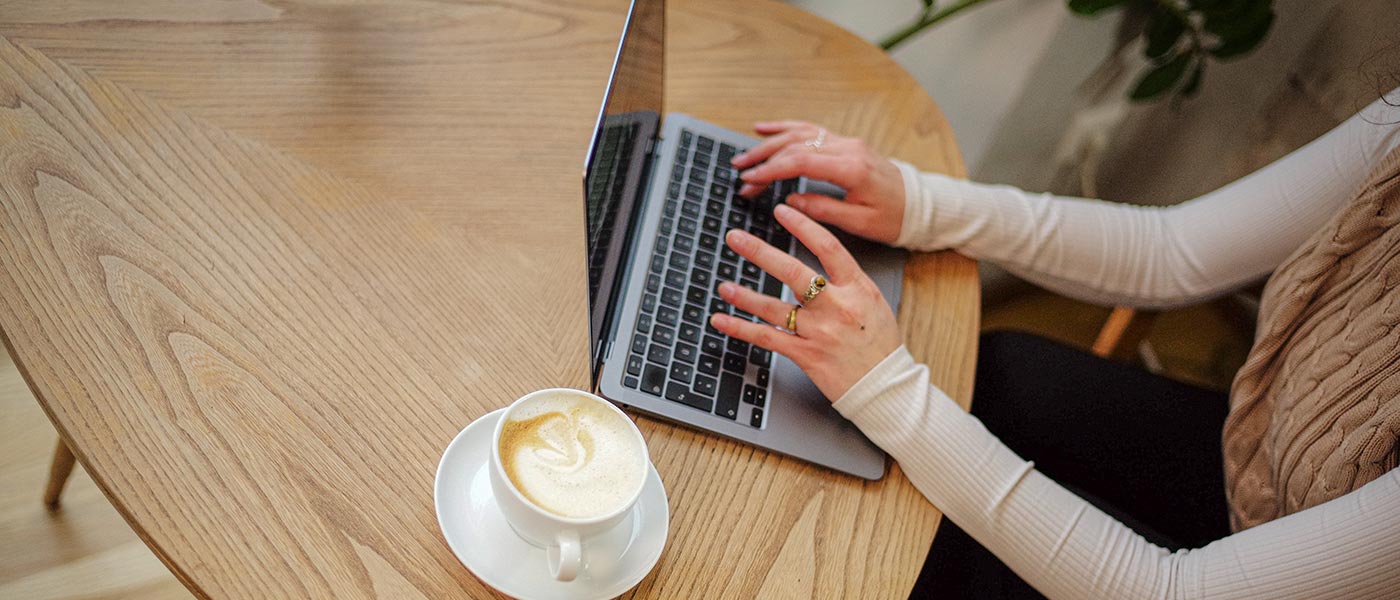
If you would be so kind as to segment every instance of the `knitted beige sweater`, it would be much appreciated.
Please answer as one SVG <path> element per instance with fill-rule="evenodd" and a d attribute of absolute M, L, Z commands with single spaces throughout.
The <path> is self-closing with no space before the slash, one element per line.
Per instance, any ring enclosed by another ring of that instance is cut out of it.
<path fill-rule="evenodd" d="M 1231 410 L 1223 431 L 1225 470 L 1232 528 L 1238 531 L 1317 505 L 1357 489 L 1395 467 L 1400 459 L 1400 287 L 1400 165 L 1400 150 L 1389 152 L 1351 202 L 1279 267 L 1264 290 L 1255 345 L 1232 386 Z"/>

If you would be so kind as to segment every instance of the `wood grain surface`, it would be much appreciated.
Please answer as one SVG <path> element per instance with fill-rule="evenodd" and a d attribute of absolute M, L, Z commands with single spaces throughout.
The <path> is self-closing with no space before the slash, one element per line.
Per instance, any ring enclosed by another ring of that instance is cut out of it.
<path fill-rule="evenodd" d="M 50 418 L 124 517 L 173 572 L 198 595 L 214 597 L 478 597 L 491 594 L 457 562 L 438 533 L 432 502 L 432 476 L 443 447 L 465 423 L 536 388 L 587 383 L 580 168 L 627 2 L 257 2 L 95 2 L 27 3 L 0 8 L 0 323 L 9 350 Z M 671 536 L 659 565 L 633 593 L 644 597 L 904 597 L 913 584 L 938 517 L 896 467 L 880 482 L 864 482 L 746 446 L 640 417 L 641 425 L 672 502 Z M 963 174 L 951 133 L 927 95 L 884 54 L 831 24 L 774 1 L 672 2 L 668 36 L 668 107 L 744 131 L 752 120 L 779 117 L 813 119 L 929 170 Z M 911 261 L 900 317 L 913 352 L 931 366 L 934 380 L 964 404 L 970 399 L 978 314 L 975 266 L 957 255 L 939 253 Z"/>

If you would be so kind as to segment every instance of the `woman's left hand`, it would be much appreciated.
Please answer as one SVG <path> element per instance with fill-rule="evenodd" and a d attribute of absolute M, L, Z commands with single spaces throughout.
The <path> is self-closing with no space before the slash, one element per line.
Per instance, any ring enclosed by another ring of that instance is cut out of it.
<path fill-rule="evenodd" d="M 765 320 L 772 326 L 721 313 L 711 315 L 711 324 L 723 333 L 786 356 L 801 367 L 831 402 L 841 398 L 856 382 L 902 343 L 895 316 L 878 288 L 834 235 L 801 212 L 780 202 L 774 209 L 775 218 L 819 259 L 827 274 L 828 286 L 797 312 L 795 332 L 783 330 L 793 305 L 727 281 L 719 286 L 720 297 L 735 307 Z M 817 273 L 797 259 L 742 230 L 730 230 L 726 235 L 727 246 L 788 286 L 800 297 Z"/>

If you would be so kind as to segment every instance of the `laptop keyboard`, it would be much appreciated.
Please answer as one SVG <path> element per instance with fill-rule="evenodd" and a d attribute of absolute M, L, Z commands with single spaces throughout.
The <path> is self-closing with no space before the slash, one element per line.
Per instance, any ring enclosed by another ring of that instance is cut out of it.
<path fill-rule="evenodd" d="M 719 333 L 709 323 L 710 313 L 721 312 L 762 323 L 761 319 L 728 305 L 716 293 L 717 284 L 725 279 L 772 296 L 780 294 L 783 284 L 729 249 L 722 240 L 728 229 L 744 229 L 788 252 L 793 239 L 772 219 L 773 205 L 797 189 L 797 179 L 776 182 L 753 200 L 737 196 L 737 174 L 728 161 L 744 150 L 683 129 L 667 188 L 660 229 L 648 267 L 644 295 L 636 319 L 623 383 L 626 387 L 758 428 L 763 427 L 772 361 L 771 352 Z"/>

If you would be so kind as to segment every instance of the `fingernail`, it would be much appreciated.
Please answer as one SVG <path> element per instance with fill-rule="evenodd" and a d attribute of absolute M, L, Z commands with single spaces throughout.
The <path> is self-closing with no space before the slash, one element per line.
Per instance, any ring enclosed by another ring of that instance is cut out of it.
<path fill-rule="evenodd" d="M 747 153 L 742 153 L 732 157 L 730 161 L 732 165 L 738 165 L 747 157 Z"/>
<path fill-rule="evenodd" d="M 750 179 L 753 175 L 756 169 L 750 169 L 744 171 L 740 173 L 740 178 L 746 181 Z"/>
<path fill-rule="evenodd" d="M 795 210 L 791 207 L 784 203 L 781 203 L 776 206 L 774 210 L 775 214 L 780 215 L 790 215 L 795 213 Z"/>
<path fill-rule="evenodd" d="M 723 296 L 727 296 L 733 293 L 735 285 L 731 282 L 725 281 L 720 283 L 719 289 L 719 293 Z"/>
<path fill-rule="evenodd" d="M 720 327 L 723 323 L 723 319 L 727 317 L 727 315 L 723 315 L 716 313 L 711 315 L 710 319 L 710 323 L 716 327 Z"/>
<path fill-rule="evenodd" d="M 731 242 L 746 240 L 750 235 L 746 231 L 739 229 L 730 229 L 726 235 L 727 239 Z"/>

